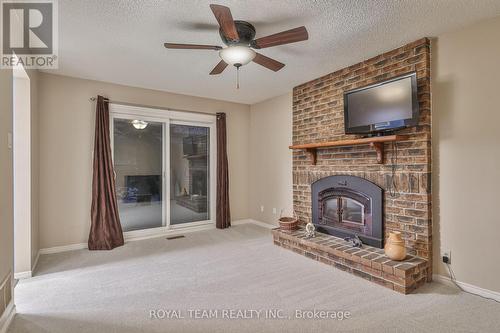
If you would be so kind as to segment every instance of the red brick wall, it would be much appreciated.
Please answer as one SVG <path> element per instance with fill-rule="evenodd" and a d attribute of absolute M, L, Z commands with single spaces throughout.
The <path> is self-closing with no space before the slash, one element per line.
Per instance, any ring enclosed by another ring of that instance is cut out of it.
<path fill-rule="evenodd" d="M 410 72 L 416 71 L 417 75 L 420 116 L 419 126 L 397 132 L 410 135 L 408 140 L 397 143 L 398 154 L 395 180 L 398 191 L 396 196 L 391 196 L 387 190 L 391 179 L 392 167 L 391 161 L 392 155 L 391 144 L 385 144 L 385 165 L 376 164 L 376 153 L 368 145 L 322 149 L 318 150 L 317 165 L 312 165 L 306 151 L 296 150 L 293 154 L 293 184 L 294 208 L 303 223 L 311 222 L 311 183 L 320 178 L 337 174 L 358 176 L 368 179 L 385 189 L 384 216 L 386 236 L 389 230 L 397 230 L 402 232 L 409 253 L 431 260 L 432 256 L 431 187 L 431 110 L 430 87 L 430 40 L 423 38 L 407 45 L 295 87 L 293 91 L 293 145 L 357 137 L 344 134 L 343 99 L 343 92 Z"/>

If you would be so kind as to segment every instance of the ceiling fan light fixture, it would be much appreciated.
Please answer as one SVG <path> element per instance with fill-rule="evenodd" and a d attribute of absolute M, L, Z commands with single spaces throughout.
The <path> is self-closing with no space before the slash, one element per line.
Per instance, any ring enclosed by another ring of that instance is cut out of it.
<path fill-rule="evenodd" d="M 254 50 L 247 46 L 237 45 L 234 46 L 230 46 L 219 51 L 219 54 L 222 60 L 228 64 L 233 65 L 239 65 L 239 66 L 247 64 L 255 58 L 256 54 Z"/>
<path fill-rule="evenodd" d="M 222 60 L 215 66 L 209 74 L 214 75 L 221 74 L 229 65 L 233 65 L 238 69 L 252 61 L 270 70 L 276 72 L 282 69 L 286 65 L 280 62 L 256 52 L 252 49 L 259 49 L 294 43 L 304 41 L 308 39 L 308 34 L 307 29 L 303 26 L 291 29 L 255 39 L 256 33 L 255 27 L 250 22 L 239 20 L 233 20 L 230 8 L 226 6 L 214 4 L 209 5 L 219 25 L 219 34 L 223 43 L 228 46 L 225 48 L 215 45 L 190 44 L 170 43 L 164 43 L 165 48 L 169 49 L 214 50 L 218 51 L 219 55 Z"/>
<path fill-rule="evenodd" d="M 148 123 L 142 120 L 133 120 L 131 123 L 135 129 L 141 130 L 145 129 L 148 125 Z"/>

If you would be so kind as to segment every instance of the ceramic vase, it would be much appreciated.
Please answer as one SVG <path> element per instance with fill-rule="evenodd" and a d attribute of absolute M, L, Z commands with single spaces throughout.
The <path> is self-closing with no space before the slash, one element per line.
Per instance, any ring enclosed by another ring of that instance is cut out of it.
<path fill-rule="evenodd" d="M 384 249 L 385 253 L 389 258 L 393 260 L 398 261 L 404 260 L 406 256 L 406 252 L 405 243 L 401 236 L 400 232 L 395 231 L 393 232 L 389 232 L 389 236 L 386 242 Z"/>

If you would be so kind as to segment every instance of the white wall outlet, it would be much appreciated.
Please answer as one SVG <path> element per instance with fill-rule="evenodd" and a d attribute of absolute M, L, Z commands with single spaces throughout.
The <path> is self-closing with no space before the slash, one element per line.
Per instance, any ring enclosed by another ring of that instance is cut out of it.
<path fill-rule="evenodd" d="M 264 207 L 262 204 L 260 207 L 260 212 L 264 212 Z"/>
<path fill-rule="evenodd" d="M 277 215 L 275 214 L 277 214 L 277 209 L 275 208 L 273 208 L 273 214 Z"/>

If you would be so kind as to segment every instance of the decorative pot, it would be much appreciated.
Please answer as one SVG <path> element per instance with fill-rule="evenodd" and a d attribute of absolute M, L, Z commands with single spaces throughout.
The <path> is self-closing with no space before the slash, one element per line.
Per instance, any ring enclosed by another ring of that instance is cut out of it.
<path fill-rule="evenodd" d="M 389 236 L 386 242 L 384 249 L 385 253 L 389 258 L 393 260 L 398 261 L 404 260 L 406 256 L 406 252 L 405 243 L 401 236 L 400 232 L 395 231 L 393 232 L 389 232 Z"/>

